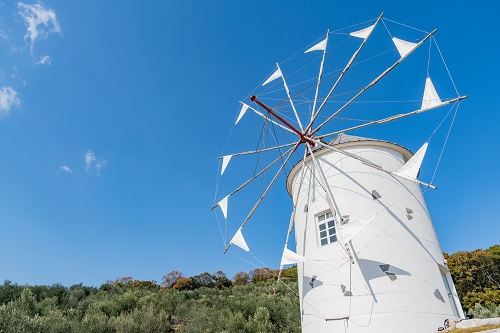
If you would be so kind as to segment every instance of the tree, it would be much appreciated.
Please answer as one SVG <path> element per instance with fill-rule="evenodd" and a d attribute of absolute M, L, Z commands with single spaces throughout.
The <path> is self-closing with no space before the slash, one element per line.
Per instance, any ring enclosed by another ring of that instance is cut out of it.
<path fill-rule="evenodd" d="M 269 268 L 258 268 L 260 269 L 255 269 L 250 272 L 251 282 L 255 283 L 260 282 L 266 282 L 270 279 L 276 279 L 278 275 L 277 271 L 273 270 Z"/>
<path fill-rule="evenodd" d="M 192 290 L 196 289 L 196 283 L 195 279 L 191 277 L 187 278 L 179 277 L 176 282 L 172 287 L 173 289 L 182 290 Z"/>
<path fill-rule="evenodd" d="M 225 273 L 224 273 L 220 270 L 219 270 L 211 275 L 214 282 L 215 287 L 216 287 L 219 289 L 223 289 L 231 286 L 233 284 L 232 283 L 227 277 Z"/>
<path fill-rule="evenodd" d="M 233 278 L 233 285 L 243 285 L 248 283 L 249 281 L 250 283 L 250 274 L 247 273 L 243 271 L 239 271 L 241 272 L 236 273 Z"/>
<path fill-rule="evenodd" d="M 206 272 L 205 272 L 201 274 L 193 277 L 192 279 L 194 280 L 195 288 L 203 287 L 212 288 L 214 287 L 215 283 L 214 283 L 212 275 Z"/>
<path fill-rule="evenodd" d="M 445 254 L 452 277 L 454 281 L 457 292 L 465 309 L 473 309 L 476 303 L 486 304 L 485 303 L 500 304 L 500 246 L 496 245 L 486 250 L 479 249 L 472 251 L 460 251 L 449 256 Z"/>
<path fill-rule="evenodd" d="M 177 271 L 173 270 L 167 274 L 162 277 L 161 287 L 168 289 L 173 288 L 173 286 L 177 283 L 179 279 L 184 278 L 184 276 L 182 272 Z"/>

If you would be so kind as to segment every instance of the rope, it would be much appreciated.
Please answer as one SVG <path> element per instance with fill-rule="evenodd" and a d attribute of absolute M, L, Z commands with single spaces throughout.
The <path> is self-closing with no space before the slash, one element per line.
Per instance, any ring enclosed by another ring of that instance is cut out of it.
<path fill-rule="evenodd" d="M 224 235 L 221 225 L 218 215 L 216 211 L 214 211 L 218 224 L 221 235 L 222 241 L 224 248 L 226 247 L 227 231 L 226 234 L 226 238 Z M 227 223 L 226 224 L 227 226 Z"/>
<path fill-rule="evenodd" d="M 390 37 L 392 39 L 393 37 L 390 32 L 388 28 L 385 23 L 385 21 L 386 20 L 382 19 L 382 22 Z"/>
<path fill-rule="evenodd" d="M 427 71 L 427 77 L 431 76 L 430 75 L 429 73 L 430 69 L 430 65 L 431 51 L 432 42 L 430 40 L 429 43 L 429 49 L 428 54 Z"/>
<path fill-rule="evenodd" d="M 367 23 L 372 23 L 376 21 L 376 19 L 372 19 L 363 22 L 352 25 L 342 28 L 335 30 L 330 32 L 330 34 L 334 34 L 340 31 L 349 29 L 356 26 L 363 25 Z"/>
<path fill-rule="evenodd" d="M 459 107 L 460 102 L 458 102 L 450 126 L 446 136 L 444 144 L 439 157 L 438 160 L 437 164 L 430 182 L 431 185 L 434 179 L 442 157 L 450 134 L 455 121 L 456 117 Z"/>
<path fill-rule="evenodd" d="M 440 56 L 448 74 L 450 79 L 452 83 L 456 93 L 457 93 L 457 96 L 461 96 L 460 95 L 449 70 L 447 65 L 442 54 L 435 38 L 434 39 L 434 36 L 431 37 L 435 44 Z"/>
<path fill-rule="evenodd" d="M 402 23 L 385 18 L 381 19 L 384 21 L 387 21 L 393 23 L 409 28 L 428 34 L 429 32 L 413 27 Z"/>

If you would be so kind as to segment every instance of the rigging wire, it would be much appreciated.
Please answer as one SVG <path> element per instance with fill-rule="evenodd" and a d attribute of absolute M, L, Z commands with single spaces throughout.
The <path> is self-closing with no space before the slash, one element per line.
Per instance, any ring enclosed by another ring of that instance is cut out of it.
<path fill-rule="evenodd" d="M 395 21 L 385 18 L 382 19 L 382 20 L 397 24 L 414 30 L 428 34 L 430 32 L 422 30 L 405 24 Z"/>
<path fill-rule="evenodd" d="M 458 111 L 460 102 L 458 102 L 449 128 L 446 136 L 444 144 L 439 157 L 438 160 L 437 164 L 430 182 L 432 184 L 433 181 L 437 172 L 440 162 L 442 157 L 449 138 L 450 134 L 456 118 Z"/>
<path fill-rule="evenodd" d="M 265 126 L 274 138 L 277 144 L 279 145 L 278 138 L 275 127 L 272 122 L 270 127 L 266 117 L 259 140 L 258 146 L 262 144 L 267 148 L 269 141 L 269 134 L 266 129 L 265 139 L 262 137 Z M 459 104 L 458 102 L 451 123 L 433 175 L 430 184 L 432 184 L 445 148 L 453 125 L 458 111 Z M 291 99 L 295 98 L 298 96 L 302 96 L 307 101 L 298 103 L 296 105 L 310 104 L 311 103 L 303 94 L 316 85 L 311 85 L 305 88 L 298 93 L 285 100 L 279 99 L 281 102 L 276 105 L 273 109 L 280 109 L 280 105 Z M 382 230 L 380 234 L 375 237 L 375 238 L 359 251 L 357 253 L 359 254 L 369 246 L 376 239 L 386 232 L 392 225 L 393 220 L 387 227 Z M 435 39 L 433 38 L 444 65 L 452 82 L 456 92 L 458 92 L 450 73 Z M 353 102 L 356 103 L 392 103 L 415 102 L 415 100 L 410 100 L 408 101 L 379 101 Z M 420 31 L 425 32 L 425 31 L 418 29 L 387 19 L 383 19 L 382 23 L 383 23 L 390 37 L 392 38 L 392 36 L 384 21 L 392 22 L 410 28 Z M 428 141 L 430 141 L 433 136 L 444 122 L 455 106 L 453 106 L 429 137 Z M 389 208 L 406 199 L 406 196 L 404 198 L 388 206 L 385 206 L 376 213 L 376 215 L 385 210 L 388 210 Z M 270 88 L 274 87 L 277 83 L 271 85 L 265 89 L 263 95 L 267 95 L 274 92 L 284 90 L 284 88 L 269 92 Z M 429 46 L 429 55 L 427 65 L 427 76 L 429 76 L 430 66 L 431 47 L 432 43 L 430 41 Z M 351 65 L 354 66 L 394 50 L 394 48 L 373 57 Z M 304 69 L 318 59 L 316 59 L 286 77 L 289 77 Z M 312 171 L 309 165 L 307 166 L 316 180 L 326 192 L 326 190 L 321 182 Z M 350 265 L 349 279 L 350 289 L 352 291 L 352 265 Z M 256 267 L 261 268 L 256 265 L 230 251 L 228 251 L 232 254 Z M 281 156 L 281 163 L 290 165 L 289 159 L 288 158 L 287 163 L 283 162 L 283 155 L 280 148 L 278 148 Z M 226 142 L 223 151 L 224 151 L 229 140 L 229 137 L 232 133 L 234 126 L 234 122 Z M 249 251 L 249 252 L 255 259 L 268 268 L 259 258 Z M 300 51 L 283 62 L 284 63 L 291 60 L 298 55 L 302 51 Z M 220 178 L 218 172 L 218 181 L 216 184 L 216 193 L 220 184 Z M 290 114 L 291 112 L 281 108 L 280 113 Z M 349 316 L 351 311 L 352 299 L 350 299 L 349 306 Z M 293 291 L 294 295 L 299 295 L 284 283 L 280 282 L 288 288 Z M 222 236 L 222 231 L 217 213 L 216 215 Z M 334 78 L 334 76 L 320 83 L 323 84 Z M 254 93 L 259 87 L 256 87 L 246 98 Z M 350 257 L 346 262 L 342 263 L 340 267 L 348 262 L 352 262 Z M 364 120 L 345 118 L 345 120 L 351 120 L 362 121 Z M 266 162 L 267 150 L 264 156 L 264 165 Z M 286 138 L 290 141 L 286 133 L 281 129 Z M 312 79 L 301 82 L 306 83 L 315 79 Z M 339 103 L 339 101 L 327 101 L 334 103 Z M 226 222 L 226 239 L 227 237 L 227 220 Z M 296 86 L 302 83 L 298 83 L 290 86 Z M 276 99 L 266 98 L 269 100 L 278 100 Z M 340 120 L 344 120 L 344 118 L 335 118 Z M 322 272 L 324 274 L 330 270 Z M 350 321 L 347 317 L 346 322 Z M 288 119 L 291 119 L 287 116 L 284 116 Z M 264 184 L 264 176 L 262 181 Z M 333 31 L 330 34 L 337 32 Z M 285 174 L 286 172 L 286 165 L 285 166 Z M 321 195 L 320 190 L 318 195 Z M 255 176 L 256 170 L 255 169 L 254 174 Z M 225 244 L 223 236 L 223 243 Z M 316 310 L 308 304 L 307 305 Z M 363 24 L 360 23 L 356 25 Z M 340 29 L 336 31 L 343 30 Z M 272 271 L 274 275 L 274 271 Z"/>
<path fill-rule="evenodd" d="M 427 77 L 430 77 L 430 65 L 431 53 L 432 41 L 429 41 L 429 49 L 428 53 L 427 70 Z"/>
<path fill-rule="evenodd" d="M 435 44 L 440 56 L 448 74 L 450 79 L 457 94 L 457 96 L 461 96 L 460 95 L 452 77 L 450 72 L 446 63 L 439 47 L 436 40 L 433 35 L 432 37 L 431 37 Z"/>
<path fill-rule="evenodd" d="M 382 19 L 382 22 L 385 28 L 391 39 L 393 38 L 393 37 L 390 32 L 386 24 L 385 25 L 385 21 L 386 20 Z"/>

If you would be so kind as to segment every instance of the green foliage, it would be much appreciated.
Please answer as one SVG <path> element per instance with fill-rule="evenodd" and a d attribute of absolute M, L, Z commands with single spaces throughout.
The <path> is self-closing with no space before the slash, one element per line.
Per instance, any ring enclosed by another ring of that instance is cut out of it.
<path fill-rule="evenodd" d="M 25 287 L 6 281 L 0 287 L 0 333 L 153 333 L 187 332 L 194 333 L 217 332 L 233 333 L 291 333 L 300 332 L 300 309 L 298 296 L 297 266 L 282 270 L 281 281 L 277 281 L 279 270 L 257 269 L 250 272 L 238 272 L 231 282 L 221 270 L 211 274 L 206 272 L 192 277 L 185 277 L 181 272 L 173 271 L 164 276 L 160 285 L 153 281 L 134 280 L 131 276 L 105 282 L 99 289 L 78 284 L 68 288 L 61 285 Z M 495 245 L 486 250 L 462 251 L 449 256 L 445 255 L 463 306 L 471 310 L 476 318 L 500 316 L 500 245 Z"/>
<path fill-rule="evenodd" d="M 292 281 L 288 288 L 272 279 L 256 283 L 249 283 L 234 286 L 222 271 L 212 274 L 205 273 L 189 278 L 178 277 L 176 284 L 183 279 L 191 279 L 193 285 L 186 289 L 177 288 L 163 289 L 146 287 L 131 278 L 120 278 L 105 284 L 98 289 L 76 285 L 69 288 L 60 285 L 25 287 L 14 285 L 7 281 L 0 289 L 0 295 L 4 295 L 6 301 L 0 308 L 0 332 L 17 333 L 90 333 L 209 332 L 277 332 L 300 332 L 299 304 L 298 299 L 291 290 L 297 290 L 297 283 Z"/>
<path fill-rule="evenodd" d="M 455 286 L 463 307 L 466 309 L 473 309 L 476 303 L 484 304 L 489 303 L 500 305 L 500 245 L 496 245 L 484 250 L 478 249 L 470 252 L 466 251 L 460 251 L 449 256 L 445 255 Z"/>
<path fill-rule="evenodd" d="M 474 318 L 479 318 L 477 319 L 486 318 L 491 318 L 500 317 L 500 305 L 495 305 L 491 303 L 487 303 L 483 305 L 478 303 L 477 303 L 474 308 L 471 312 L 474 316 Z"/>

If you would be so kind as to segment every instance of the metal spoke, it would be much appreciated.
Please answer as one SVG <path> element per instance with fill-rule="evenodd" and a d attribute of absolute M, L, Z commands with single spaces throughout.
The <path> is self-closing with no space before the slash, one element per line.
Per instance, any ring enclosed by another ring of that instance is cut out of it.
<path fill-rule="evenodd" d="M 318 131 L 326 124 L 337 115 L 366 91 L 377 83 L 391 71 L 405 59 L 419 47 L 429 38 L 437 31 L 436 29 L 430 33 L 423 39 L 418 43 L 416 44 L 414 48 L 402 57 L 391 66 L 388 68 L 369 84 L 359 92 L 350 100 L 346 103 L 338 110 L 330 116 L 321 124 L 317 128 L 311 132 L 311 136 Z"/>
<path fill-rule="evenodd" d="M 355 52 L 341 73 L 339 77 L 318 109 L 318 111 L 314 114 L 312 119 L 306 130 L 306 134 L 311 129 L 313 125 L 315 120 L 331 96 L 334 91 L 346 72 L 347 72 L 365 44 L 378 23 L 381 19 L 383 15 L 383 12 L 378 18 L 374 25 L 372 30 L 369 35 L 365 38 L 361 44 Z"/>
<path fill-rule="evenodd" d="M 443 102 L 435 106 L 430 107 L 413 111 L 408 113 L 396 115 L 378 120 L 373 121 L 363 124 L 337 131 L 322 135 L 317 136 L 316 138 L 323 138 L 355 130 L 373 125 L 382 124 L 390 122 L 404 118 L 410 116 L 428 111 L 451 103 L 459 101 L 463 99 L 467 98 L 467 96 L 460 96 L 462 97 L 455 98 L 448 101 Z"/>
<path fill-rule="evenodd" d="M 309 139 L 312 141 L 324 147 L 349 157 L 357 160 L 371 168 L 405 179 L 433 189 L 437 189 L 437 187 L 433 185 L 423 182 L 417 179 L 405 176 L 394 172 L 372 162 L 366 159 L 344 151 L 333 146 L 331 146 L 320 141 L 321 140 Z"/>
<path fill-rule="evenodd" d="M 296 206 L 297 208 L 299 194 L 301 190 L 305 173 L 305 162 L 307 155 L 307 150 L 308 149 L 304 150 L 304 156 L 302 160 L 302 167 L 299 185 L 295 198 L 293 201 L 293 208 L 292 213 L 290 218 L 288 230 L 284 247 L 284 249 L 287 249 L 289 241 L 290 234 L 291 234 L 294 221 L 296 212 Z M 278 275 L 278 281 L 280 280 L 282 271 L 284 267 L 285 266 L 280 264 L 280 267 Z"/>
<path fill-rule="evenodd" d="M 287 84 L 286 80 L 280 67 L 279 68 L 279 64 L 276 64 L 282 75 L 281 75 L 284 87 L 288 97 L 289 101 L 297 120 L 299 126 L 301 130 L 302 131 L 303 131 L 303 127 L 297 112 L 292 98 L 290 94 L 290 91 Z"/>
<path fill-rule="evenodd" d="M 241 230 L 254 213 L 255 211 L 258 207 L 267 194 L 270 189 L 280 174 L 291 157 L 295 151 L 296 149 L 301 143 L 299 140 L 295 145 L 292 150 L 287 157 L 276 174 L 273 178 L 268 186 L 264 192 L 260 197 L 252 209 L 243 222 L 238 230 Z M 231 244 L 232 243 L 228 244 L 224 252 L 225 254 L 229 248 Z"/>
<path fill-rule="evenodd" d="M 257 178 L 263 173 L 273 166 L 275 164 L 294 148 L 292 147 L 284 153 L 282 154 L 276 159 L 263 169 L 256 174 L 230 193 L 228 196 L 230 196 L 239 191 L 251 182 Z M 217 207 L 218 203 L 211 208 L 212 211 L 215 207 Z"/>

